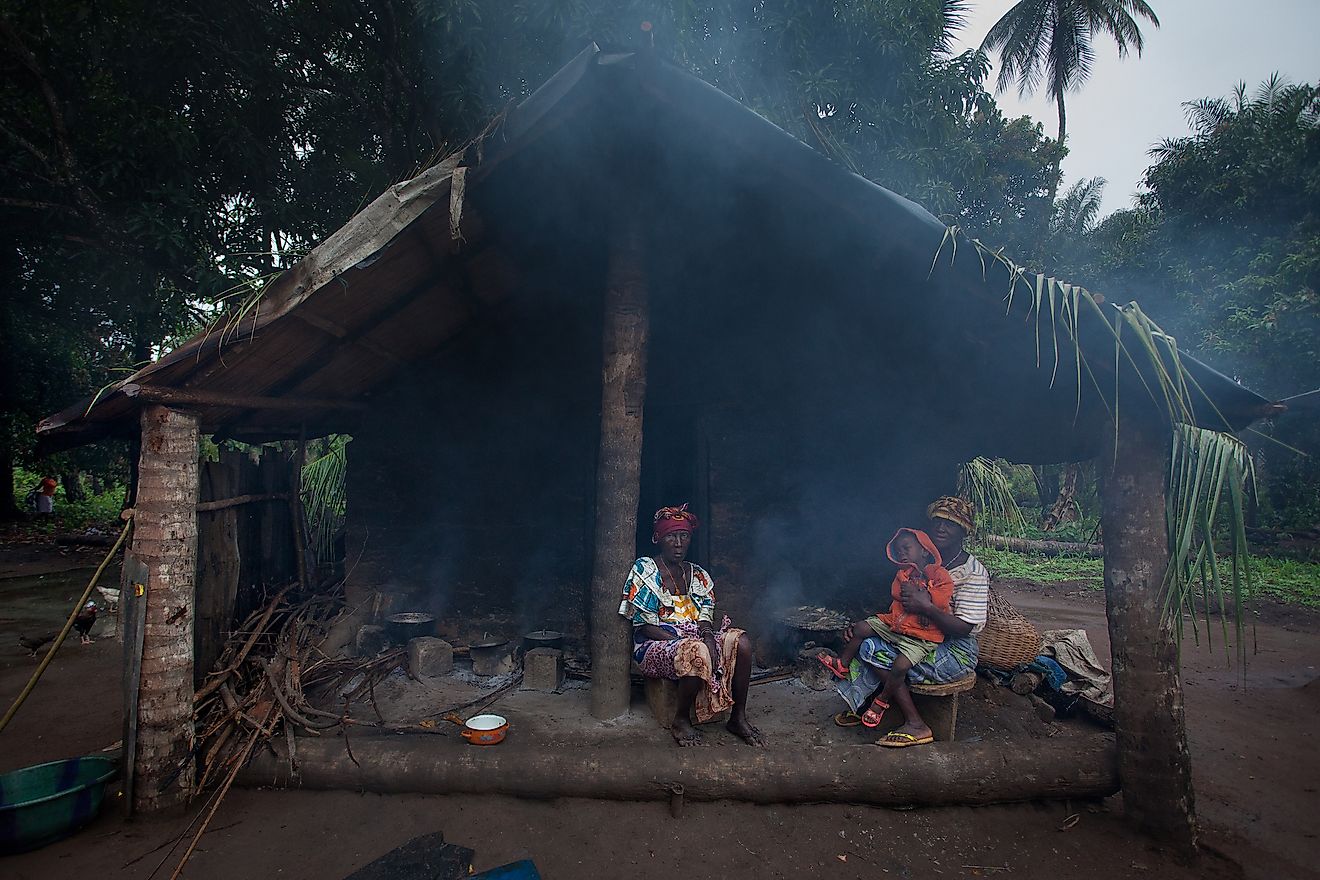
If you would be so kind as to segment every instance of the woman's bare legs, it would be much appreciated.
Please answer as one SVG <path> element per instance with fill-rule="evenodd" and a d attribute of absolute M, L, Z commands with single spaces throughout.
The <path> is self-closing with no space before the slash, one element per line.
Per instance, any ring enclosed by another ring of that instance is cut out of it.
<path fill-rule="evenodd" d="M 752 648 L 749 637 L 744 632 L 738 639 L 732 687 L 733 708 L 726 728 L 752 746 L 764 746 L 764 738 L 761 732 L 748 721 L 746 714 L 746 703 L 753 663 Z"/>
<path fill-rule="evenodd" d="M 701 688 L 707 686 L 702 678 L 695 676 L 686 676 L 678 679 L 678 697 L 675 717 L 671 723 L 670 732 L 679 746 L 690 746 L 701 742 L 701 735 L 691 723 L 690 715 L 694 701 Z"/>

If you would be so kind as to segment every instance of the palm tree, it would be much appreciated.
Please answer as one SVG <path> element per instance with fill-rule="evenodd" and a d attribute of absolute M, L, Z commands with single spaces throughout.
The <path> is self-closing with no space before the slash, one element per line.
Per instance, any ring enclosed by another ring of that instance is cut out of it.
<path fill-rule="evenodd" d="M 1055 204 L 1050 226 L 1051 237 L 1058 243 L 1078 241 L 1095 228 L 1102 202 L 1103 192 L 1107 182 L 1104 177 L 1097 177 L 1079 179 Z"/>
<path fill-rule="evenodd" d="M 1042 85 L 1057 104 L 1059 121 L 1058 144 L 1063 146 L 1066 136 L 1065 92 L 1078 89 L 1089 77 L 1095 56 L 1093 37 L 1106 32 L 1115 39 L 1120 57 L 1126 57 L 1130 46 L 1140 55 L 1143 47 L 1143 37 L 1135 16 L 1145 18 L 1158 28 L 1160 20 L 1145 0 L 1019 0 L 997 21 L 984 38 L 981 48 L 985 53 L 998 52 L 1001 61 L 996 90 L 1003 92 L 1016 81 L 1021 95 L 1031 94 Z M 1051 202 L 1058 191 L 1055 183 Z"/>

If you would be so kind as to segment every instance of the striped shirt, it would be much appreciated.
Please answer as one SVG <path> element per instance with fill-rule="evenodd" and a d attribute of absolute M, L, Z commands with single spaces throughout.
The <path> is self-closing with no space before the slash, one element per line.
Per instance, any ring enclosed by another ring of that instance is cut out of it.
<path fill-rule="evenodd" d="M 955 567 L 947 568 L 954 583 L 954 589 L 951 606 L 952 614 L 973 626 L 971 633 L 976 634 L 983 630 L 987 618 L 990 577 L 989 573 L 982 563 L 969 553 L 965 562 Z"/>

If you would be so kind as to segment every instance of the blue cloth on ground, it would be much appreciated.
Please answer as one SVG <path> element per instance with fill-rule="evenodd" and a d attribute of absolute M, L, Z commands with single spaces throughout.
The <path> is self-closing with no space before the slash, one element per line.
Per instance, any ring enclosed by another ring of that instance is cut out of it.
<path fill-rule="evenodd" d="M 532 860 L 521 860 L 471 876 L 469 880 L 542 880 Z"/>
<path fill-rule="evenodd" d="M 1051 690 L 1059 690 L 1067 680 L 1067 673 L 1054 659 L 1040 654 L 1026 667 L 1030 670 L 1042 674 Z"/>

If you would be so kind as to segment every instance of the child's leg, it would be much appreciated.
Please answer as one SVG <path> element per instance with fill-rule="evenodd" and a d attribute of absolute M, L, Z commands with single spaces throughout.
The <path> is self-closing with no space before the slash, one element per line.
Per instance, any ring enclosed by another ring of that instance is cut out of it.
<path fill-rule="evenodd" d="M 855 658 L 862 643 L 868 638 L 873 636 L 874 632 L 866 621 L 862 620 L 853 624 L 853 637 L 847 644 L 839 657 L 840 662 L 846 667 Z"/>
<path fill-rule="evenodd" d="M 905 691 L 905 685 L 907 673 L 912 667 L 911 661 L 902 654 L 898 653 L 889 669 L 885 671 L 884 676 L 885 684 L 877 698 L 888 704 L 894 701 L 896 691 L 902 686 Z"/>
<path fill-rule="evenodd" d="M 889 669 L 879 672 L 884 684 L 878 693 L 873 696 L 863 717 L 863 724 L 868 727 L 878 727 L 886 711 L 895 699 L 895 695 L 905 679 L 907 671 L 912 665 L 899 653 Z"/>

